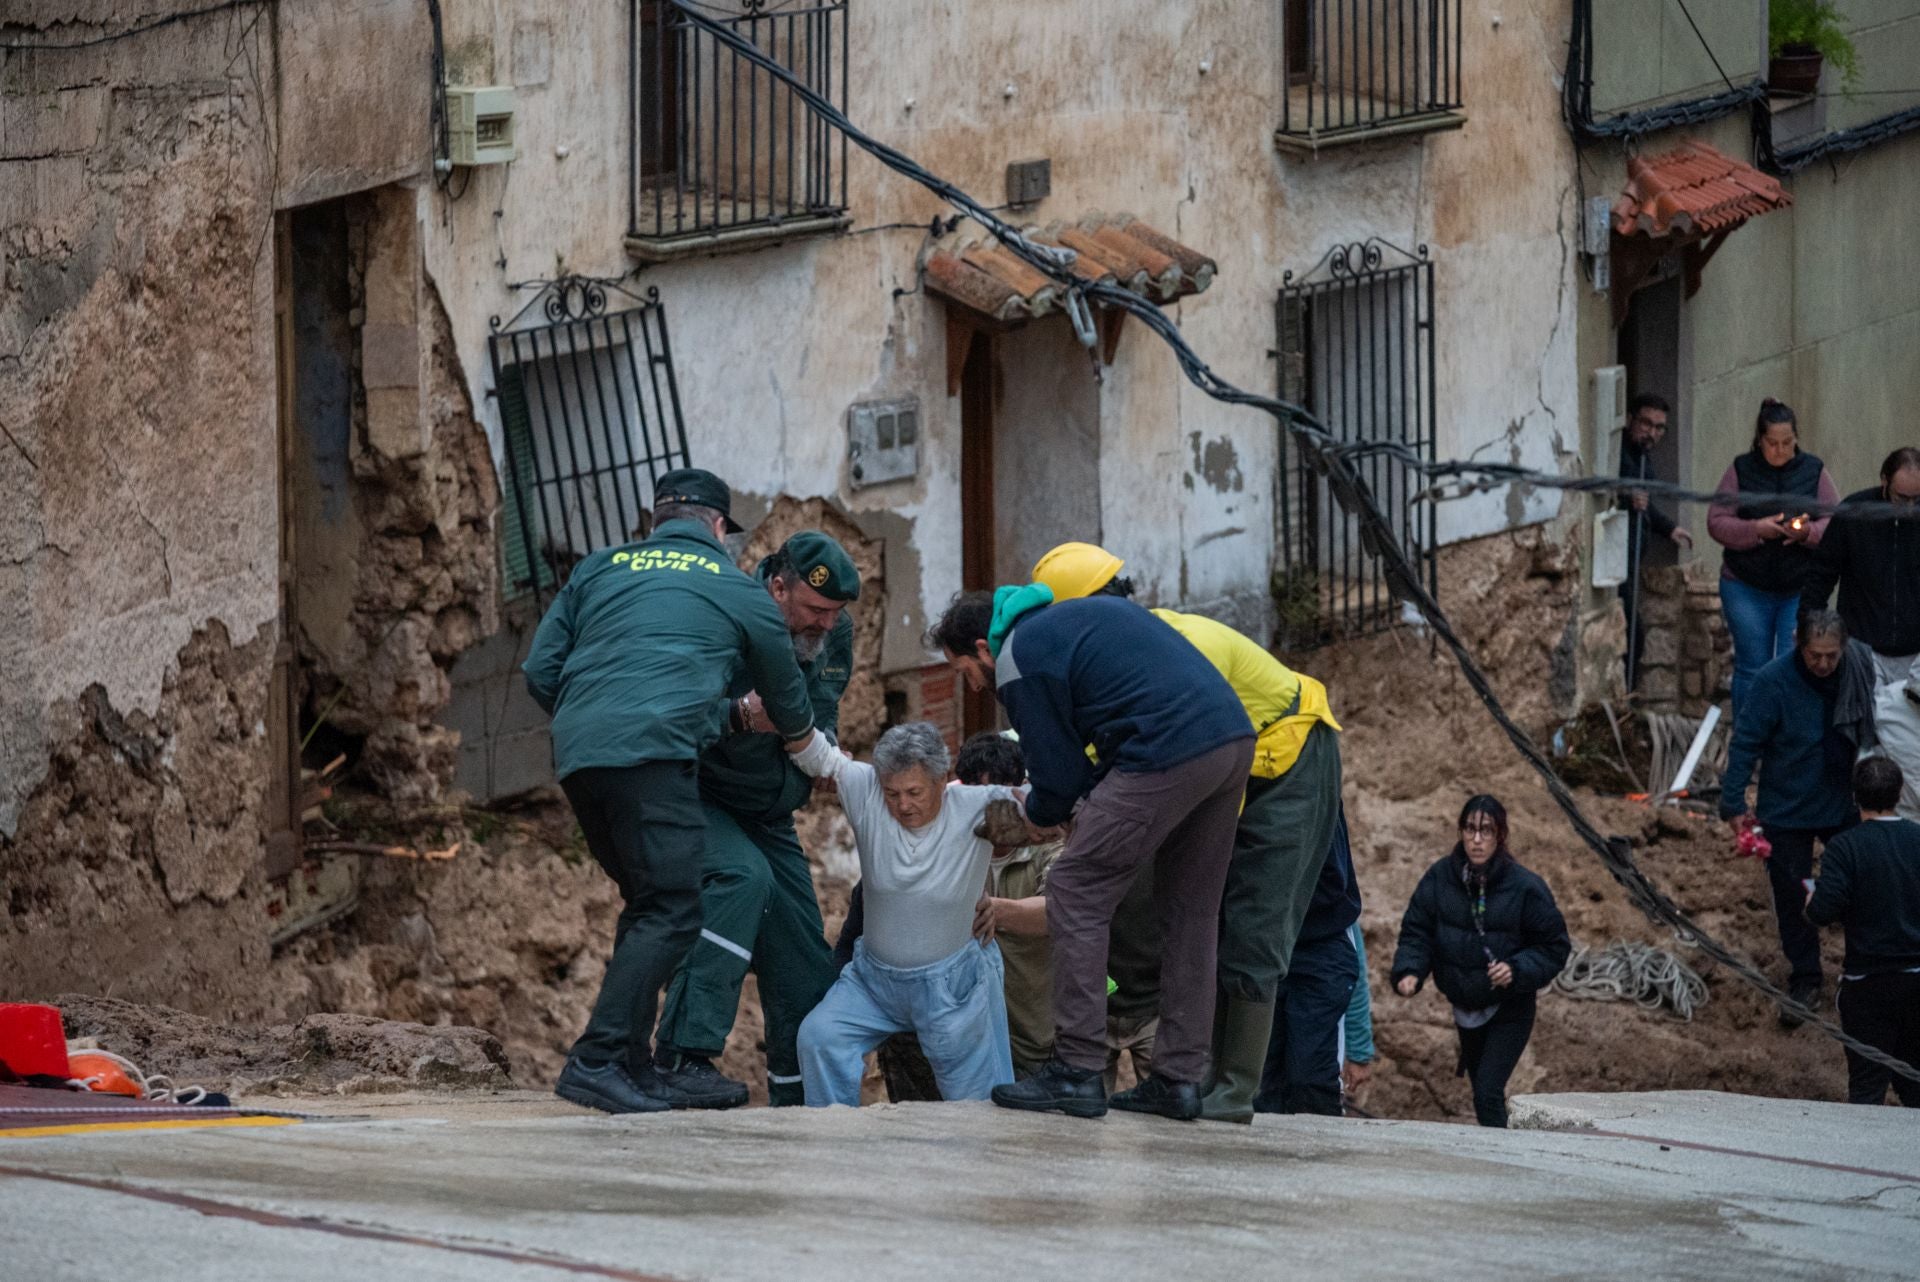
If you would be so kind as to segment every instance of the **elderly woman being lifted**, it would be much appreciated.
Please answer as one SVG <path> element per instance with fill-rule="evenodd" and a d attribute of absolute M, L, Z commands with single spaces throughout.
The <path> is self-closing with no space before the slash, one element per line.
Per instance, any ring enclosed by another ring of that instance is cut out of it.
<path fill-rule="evenodd" d="M 849 965 L 799 1029 L 798 1047 L 807 1105 L 859 1104 L 864 1055 L 894 1032 L 916 1032 L 945 1100 L 986 1099 L 992 1086 L 1013 1081 L 1002 969 L 998 945 L 973 939 L 975 912 L 985 885 L 992 845 L 974 832 L 992 801 L 1017 799 L 1013 788 L 948 784 L 949 754 L 939 730 L 923 722 L 899 725 L 886 732 L 875 747 L 873 765 L 835 756 L 825 773 L 836 780 L 841 802 L 855 834 L 865 892 L 865 932 Z"/>

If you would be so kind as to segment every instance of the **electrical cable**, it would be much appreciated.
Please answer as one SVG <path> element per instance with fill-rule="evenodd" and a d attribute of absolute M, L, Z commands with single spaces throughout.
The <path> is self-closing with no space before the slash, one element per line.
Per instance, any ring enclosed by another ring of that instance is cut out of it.
<path fill-rule="evenodd" d="M 11 52 L 75 50 L 104 45 L 196 18 L 250 5 L 264 5 L 273 0 L 219 0 L 214 3 L 197 8 L 164 15 L 116 32 L 71 42 L 13 42 L 0 44 L 0 53 Z"/>
<path fill-rule="evenodd" d="M 1725 71 L 1709 43 L 1687 7 L 1686 0 L 1675 0 L 1707 55 L 1718 73 L 1726 84 L 1729 90 L 1737 91 L 1735 86 Z"/>
<path fill-rule="evenodd" d="M 1186 342 L 1173 320 L 1155 303 L 1109 280 L 1082 280 L 1070 270 L 1076 259 L 1071 250 L 1034 243 L 955 185 L 935 175 L 898 150 L 866 134 L 833 104 L 725 25 L 688 10 L 688 21 L 781 81 L 820 118 L 874 158 L 966 212 L 1020 259 L 1057 281 L 1083 304 L 1094 301 L 1132 316 L 1166 343 L 1188 380 L 1217 402 L 1266 410 L 1291 437 L 1305 465 L 1325 480 L 1331 498 L 1357 522 L 1363 548 L 1376 559 L 1394 593 L 1413 607 L 1454 658 L 1464 678 L 1512 745 L 1537 774 L 1571 827 L 1638 908 L 1685 943 L 1706 954 L 1781 1007 L 1863 1057 L 1918 1082 L 1920 1069 L 1857 1039 L 1774 985 L 1758 968 L 1707 934 L 1637 866 L 1626 838 L 1609 840 L 1593 825 L 1541 749 L 1509 715 L 1486 676 L 1431 593 L 1366 484 L 1327 427 L 1300 405 L 1245 391 L 1216 374 Z"/>

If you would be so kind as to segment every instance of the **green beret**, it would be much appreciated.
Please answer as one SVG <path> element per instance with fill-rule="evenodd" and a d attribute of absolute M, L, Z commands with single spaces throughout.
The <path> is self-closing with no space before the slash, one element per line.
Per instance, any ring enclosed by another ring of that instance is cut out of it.
<path fill-rule="evenodd" d="M 860 577 L 852 558 L 837 541 L 825 533 L 810 530 L 794 533 L 781 548 L 801 581 L 829 600 L 848 602 L 859 598 Z"/>

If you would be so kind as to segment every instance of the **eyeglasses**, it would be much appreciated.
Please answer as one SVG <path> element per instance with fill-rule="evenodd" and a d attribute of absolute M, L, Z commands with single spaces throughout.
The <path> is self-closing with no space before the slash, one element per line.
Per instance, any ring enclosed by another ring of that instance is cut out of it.
<path fill-rule="evenodd" d="M 1461 833 L 1463 837 L 1471 839 L 1496 839 L 1498 834 L 1497 827 L 1490 825 L 1468 825 L 1461 828 Z"/>

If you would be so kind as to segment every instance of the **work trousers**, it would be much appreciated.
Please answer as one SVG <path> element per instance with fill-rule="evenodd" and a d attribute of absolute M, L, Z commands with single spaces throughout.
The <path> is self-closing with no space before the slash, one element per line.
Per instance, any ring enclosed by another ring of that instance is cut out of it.
<path fill-rule="evenodd" d="M 1155 1050 L 1159 1027 L 1158 1014 L 1132 1015 L 1109 1014 L 1106 1019 L 1106 1065 L 1103 1076 L 1106 1091 L 1111 1095 L 1117 1088 L 1119 1073 L 1123 1060 L 1130 1061 L 1136 1083 L 1144 1081 L 1153 1071 Z"/>
<path fill-rule="evenodd" d="M 1259 1004 L 1274 1002 L 1329 849 L 1340 810 L 1341 766 L 1338 732 L 1323 723 L 1310 727 L 1298 758 L 1288 772 L 1275 779 L 1252 778 L 1238 822 L 1222 900 L 1218 965 L 1220 986 L 1227 996 Z"/>
<path fill-rule="evenodd" d="M 1048 873 L 1047 916 L 1054 961 L 1053 988 L 1057 1058 L 1076 1068 L 1101 1072 L 1106 1066 L 1106 983 L 1110 924 L 1141 866 L 1152 860 L 1162 947 L 1159 1032 L 1154 1053 L 1155 1071 L 1171 1080 L 1199 1084 L 1207 1072 L 1214 1005 L 1220 904 L 1254 745 L 1251 737 L 1229 743 L 1162 772 L 1109 771 L 1076 811 L 1072 834 Z"/>
<path fill-rule="evenodd" d="M 992 1087 L 1013 1081 L 1003 988 L 1004 973 L 997 945 L 971 941 L 938 962 L 914 968 L 891 967 L 870 956 L 863 939 L 823 1000 L 802 1023 L 798 1043 L 807 1105 L 819 1108 L 833 1104 L 859 1105 L 865 1055 L 894 1033 L 916 1032 L 944 1100 L 986 1100 Z"/>
<path fill-rule="evenodd" d="M 799 1105 L 803 1095 L 796 1045 L 799 1024 L 833 984 L 835 972 L 807 861 L 790 816 L 762 823 L 709 803 L 703 803 L 706 831 L 700 895 L 702 929 L 669 987 L 658 1036 L 661 1051 L 712 1059 L 721 1054 L 736 1017 L 744 976 L 753 969 L 764 1015 L 769 1102 L 775 1105 Z"/>
<path fill-rule="evenodd" d="M 1457 1027 L 1460 1049 L 1457 1072 L 1469 1077 L 1477 1122 L 1483 1127 L 1506 1128 L 1508 1121 L 1506 1086 L 1529 1040 L 1535 1022 L 1536 1000 L 1532 994 L 1503 1001 L 1490 1021 L 1476 1028 Z"/>
<path fill-rule="evenodd" d="M 1765 861 L 1783 953 L 1790 966 L 1789 986 L 1818 985 L 1823 981 L 1818 930 L 1804 917 L 1807 894 L 1805 880 L 1813 877 L 1813 851 L 1816 838 L 1823 844 L 1844 829 L 1838 827 L 1818 829 L 1792 829 L 1764 826 L 1764 832 L 1773 850 Z"/>
<path fill-rule="evenodd" d="M 1841 1025 L 1846 1033 L 1913 1066 L 1920 1067 L 1920 973 L 1894 972 L 1843 980 L 1837 1000 Z M 1904 1107 L 1920 1107 L 1920 1084 L 1847 1049 L 1849 1103 L 1883 1105 L 1890 1084 Z"/>
<path fill-rule="evenodd" d="M 1341 1032 L 1353 990 L 1360 977 L 1359 959 L 1345 931 L 1296 941 L 1290 968 L 1278 988 L 1272 1032 L 1259 1092 L 1253 1103 L 1255 1112 L 1342 1115 L 1340 1063 Z"/>
<path fill-rule="evenodd" d="M 617 920 L 613 952 L 585 1030 L 572 1048 L 573 1057 L 589 1066 L 622 1061 L 633 1072 L 649 1066 L 657 996 L 698 935 L 701 922 L 698 890 L 704 823 L 698 795 L 696 765 L 690 760 L 650 762 L 628 767 L 592 767 L 571 773 L 560 782 L 579 822 L 590 853 L 621 890 L 624 906 Z"/>
<path fill-rule="evenodd" d="M 1760 668 L 1773 659 L 1791 652 L 1799 599 L 1798 592 L 1784 594 L 1757 588 L 1724 574 L 1718 580 L 1722 611 L 1733 645 L 1734 670 L 1731 681 L 1731 706 L 1736 724 L 1747 691 Z"/>

